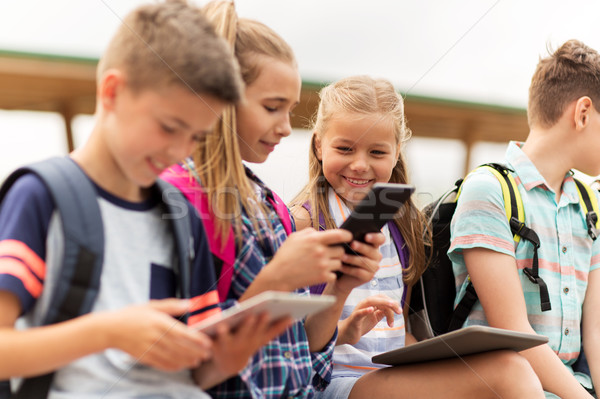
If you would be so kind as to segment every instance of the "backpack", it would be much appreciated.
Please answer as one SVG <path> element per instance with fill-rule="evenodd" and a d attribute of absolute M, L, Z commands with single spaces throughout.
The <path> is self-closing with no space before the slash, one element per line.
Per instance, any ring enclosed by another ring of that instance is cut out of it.
<path fill-rule="evenodd" d="M 199 183 L 200 179 L 192 167 L 177 164 L 170 168 L 170 173 L 162 178 L 178 188 L 200 214 L 205 230 L 213 233 L 217 216 L 210 209 L 207 195 Z M 235 239 L 232 226 L 230 227 L 226 243 L 223 248 L 219 235 L 213 234 L 207 234 L 210 250 L 213 255 L 213 261 L 218 282 L 217 288 L 220 302 L 225 302 L 231 285 L 236 254 Z M 290 215 L 287 207 L 281 198 L 271 191 L 272 197 L 268 197 L 269 202 L 275 210 L 288 236 L 292 233 L 292 224 Z"/>
<path fill-rule="evenodd" d="M 50 306 L 43 322 L 46 325 L 62 322 L 90 312 L 99 293 L 104 251 L 103 225 L 95 187 L 76 163 L 68 157 L 56 157 L 17 169 L 5 181 L 0 189 L 0 204 L 13 184 L 23 175 L 33 173 L 43 181 L 50 193 L 61 219 L 64 238 L 63 260 L 56 286 L 51 295 Z M 179 278 L 178 294 L 182 298 L 189 298 L 190 266 L 193 255 L 191 228 L 188 217 L 171 218 L 177 253 L 176 274 Z M 25 378 L 17 393 L 12 394 L 12 398 L 47 398 L 54 372 L 40 376 Z M 170 215 L 180 213 L 180 205 L 185 199 L 173 186 L 158 179 L 157 187 Z M 10 381 L 1 381 L 0 386 L 0 399 L 11 398 Z M 187 314 L 182 321 L 187 322 Z"/>
<path fill-rule="evenodd" d="M 456 287 L 452 264 L 447 254 L 450 244 L 450 223 L 455 210 L 463 179 L 459 179 L 452 188 L 437 200 L 425 207 L 424 212 L 428 218 L 432 231 L 432 246 L 428 249 L 431 262 L 417 284 L 413 287 L 409 310 L 409 318 L 411 333 L 419 340 L 433 337 L 462 327 L 477 299 L 477 293 L 470 282 L 464 296 L 455 308 Z M 538 265 L 537 250 L 541 244 L 535 231 L 526 226 L 523 203 L 516 183 L 512 175 L 514 171 L 502 164 L 490 163 L 479 166 L 491 171 L 501 184 L 506 213 L 515 242 L 522 240 L 529 242 L 533 248 L 533 256 L 532 267 L 523 270 L 531 282 L 538 285 L 540 292 L 540 304 L 542 311 L 550 310 L 551 306 L 546 284 L 538 274 Z M 600 226 L 598 219 L 599 212 L 597 199 L 590 186 L 574 178 L 589 235 L 593 241 L 597 238 Z"/>

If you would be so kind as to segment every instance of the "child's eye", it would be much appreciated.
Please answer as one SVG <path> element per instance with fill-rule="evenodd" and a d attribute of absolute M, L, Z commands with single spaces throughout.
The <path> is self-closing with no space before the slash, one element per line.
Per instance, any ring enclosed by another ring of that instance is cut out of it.
<path fill-rule="evenodd" d="M 168 125 L 162 124 L 160 124 L 162 130 L 168 133 L 174 133 L 176 129 L 175 128 Z"/>
<path fill-rule="evenodd" d="M 350 152 L 351 150 L 351 148 L 350 147 L 346 147 L 340 146 L 341 147 L 336 147 L 336 149 L 342 152 Z"/>
<path fill-rule="evenodd" d="M 276 112 L 277 110 L 277 108 L 275 107 L 264 106 L 265 109 L 269 112 Z"/>
<path fill-rule="evenodd" d="M 374 155 L 385 155 L 388 154 L 384 151 L 377 150 L 373 150 L 371 153 Z"/>

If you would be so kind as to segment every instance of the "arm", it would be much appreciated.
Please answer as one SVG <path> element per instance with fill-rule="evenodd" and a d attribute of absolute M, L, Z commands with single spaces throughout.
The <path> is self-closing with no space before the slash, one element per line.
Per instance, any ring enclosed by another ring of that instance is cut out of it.
<path fill-rule="evenodd" d="M 342 258 L 344 254 L 343 248 L 334 244 L 349 242 L 352 238 L 351 232 L 341 230 L 333 230 L 318 232 L 312 229 L 304 229 L 289 236 L 278 250 L 272 260 L 263 267 L 241 298 L 240 302 L 267 290 L 292 291 L 299 288 L 335 280 L 336 276 L 334 272 L 342 269 Z"/>
<path fill-rule="evenodd" d="M 529 333 L 535 333 L 528 320 L 525 301 L 520 282 L 516 263 L 513 257 L 484 248 L 464 249 L 464 259 L 470 276 L 484 310 L 490 326 Z M 590 396 L 571 374 L 558 357 L 548 345 L 544 345 L 520 352 L 529 362 L 540 379 L 544 390 L 554 393 L 561 397 L 569 398 L 573 397 L 589 398 Z M 484 264 L 486 267 L 477 267 Z"/>
<path fill-rule="evenodd" d="M 598 311 L 600 304 L 600 268 L 589 273 L 587 289 L 583 307 L 583 342 L 592 380 L 595 387 L 600 387 L 600 312 Z"/>
<path fill-rule="evenodd" d="M 203 335 L 189 330 L 184 324 L 177 321 L 171 317 L 184 313 L 188 307 L 188 302 L 171 299 L 152 302 L 146 305 L 128 307 L 118 311 L 92 313 L 64 322 L 52 325 L 24 330 L 15 330 L 13 326 L 20 312 L 20 307 L 17 297 L 3 290 L 0 294 L 0 356 L 3 360 L 0 364 L 0 380 L 13 376 L 31 376 L 52 371 L 82 357 L 110 348 L 120 349 L 130 354 L 144 364 L 164 370 L 171 371 L 194 367 L 210 356 L 210 340 Z"/>
<path fill-rule="evenodd" d="M 382 256 L 378 248 L 386 240 L 382 233 L 368 233 L 365 238 L 366 243 L 355 241 L 351 242 L 351 248 L 361 256 L 344 254 L 343 261 L 346 265 L 341 266 L 342 276 L 327 284 L 323 293 L 337 297 L 334 305 L 318 314 L 307 317 L 305 325 L 311 352 L 319 351 L 331 340 L 336 328 L 346 300 L 353 288 L 371 280 L 379 268 L 379 263 Z"/>
<path fill-rule="evenodd" d="M 297 231 L 299 231 L 309 227 L 313 227 L 312 224 L 312 220 L 308 211 L 304 207 L 300 206 L 294 206 L 291 210 L 292 215 L 294 219 Z"/>

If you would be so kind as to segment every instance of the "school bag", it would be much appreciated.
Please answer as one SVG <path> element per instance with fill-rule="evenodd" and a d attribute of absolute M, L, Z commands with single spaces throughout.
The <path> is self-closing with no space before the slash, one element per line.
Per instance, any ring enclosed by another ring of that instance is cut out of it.
<path fill-rule="evenodd" d="M 468 286 L 464 296 L 454 309 L 456 293 L 455 280 L 451 262 L 447 255 L 450 244 L 450 223 L 455 210 L 463 179 L 459 179 L 452 188 L 438 199 L 425 207 L 424 211 L 429 220 L 432 231 L 432 244 L 428 251 L 431 260 L 427 269 L 412 290 L 409 311 L 410 332 L 419 340 L 428 338 L 461 328 L 478 298 L 471 282 Z M 540 292 L 540 304 L 542 311 L 550 310 L 551 306 L 546 285 L 538 273 L 537 249 L 541 246 L 537 234 L 526 225 L 524 205 L 513 176 L 514 171 L 504 165 L 496 163 L 490 163 L 479 166 L 491 171 L 501 185 L 507 218 L 516 243 L 522 240 L 532 247 L 533 258 L 531 267 L 523 270 L 531 282 L 538 285 Z M 600 226 L 598 219 L 599 212 L 597 199 L 590 186 L 574 178 L 589 236 L 593 241 L 597 238 Z"/>
<path fill-rule="evenodd" d="M 63 260 L 56 286 L 51 295 L 50 305 L 43 324 L 48 325 L 68 320 L 90 312 L 99 293 L 104 251 L 103 225 L 95 187 L 75 162 L 68 157 L 56 157 L 17 169 L 7 178 L 0 189 L 0 206 L 10 187 L 23 175 L 33 173 L 43 181 L 51 195 L 61 219 L 64 238 Z M 176 273 L 179 279 L 178 296 L 182 298 L 189 298 L 190 267 L 193 251 L 190 221 L 187 217 L 171 217 L 177 252 Z M 26 378 L 16 393 L 11 394 L 9 381 L 3 381 L 0 385 L 0 399 L 18 399 L 47 398 L 54 372 L 39 376 Z M 167 208 L 168 214 L 174 215 L 180 213 L 180 205 L 187 200 L 170 184 L 159 179 L 156 185 Z M 187 322 L 187 315 L 182 321 Z"/>
<path fill-rule="evenodd" d="M 163 177 L 166 181 L 177 187 L 192 204 L 199 213 L 206 231 L 211 233 L 207 235 L 215 269 L 215 274 L 218 278 L 217 288 L 220 302 L 225 302 L 231 285 L 236 254 L 235 239 L 232 226 L 230 227 L 227 240 L 224 247 L 221 243 L 221 239 L 218 235 L 214 234 L 217 215 L 210 210 L 207 196 L 200 183 L 200 177 L 195 171 L 191 160 L 190 163 L 173 165 L 170 169 L 170 173 Z M 272 197 L 268 196 L 268 201 L 272 205 L 288 236 L 292 233 L 292 224 L 290 215 L 287 207 L 283 201 L 275 192 L 271 191 Z"/>

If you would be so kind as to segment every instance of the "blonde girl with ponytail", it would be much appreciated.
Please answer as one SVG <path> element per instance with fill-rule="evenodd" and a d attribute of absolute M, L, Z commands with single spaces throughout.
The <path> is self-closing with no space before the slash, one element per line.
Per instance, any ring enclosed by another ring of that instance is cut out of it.
<path fill-rule="evenodd" d="M 342 247 L 333 245 L 352 240 L 350 232 L 340 230 L 321 232 L 309 229 L 294 234 L 295 227 L 285 204 L 243 163 L 263 163 L 282 139 L 291 134 L 290 113 L 299 102 L 301 81 L 293 51 L 281 37 L 261 22 L 237 17 L 233 2 L 217 1 L 206 4 L 204 11 L 219 33 L 228 40 L 239 63 L 245 87 L 244 99 L 240 104 L 228 108 L 214 130 L 200 141 L 192 160 L 188 160 L 163 176 L 181 189 L 201 212 L 207 233 L 215 239 L 211 249 L 214 255 L 221 254 L 229 248 L 233 256 L 213 256 L 220 276 L 219 293 L 225 307 L 249 298 L 267 290 L 286 291 L 309 295 L 308 286 L 327 282 L 336 288 L 332 294 L 338 298 L 335 305 L 316 316 L 296 322 L 281 335 L 262 348 L 239 375 L 224 382 L 210 391 L 214 398 L 278 398 L 283 397 L 312 398 L 316 386 L 323 386 L 332 373 L 331 356 L 335 342 L 338 319 L 346 296 L 354 287 L 370 279 L 375 272 L 380 258 L 378 247 L 383 241 L 383 235 L 372 234 L 367 243 L 351 243 L 360 256 L 345 255 Z M 336 279 L 335 271 L 344 271 L 346 278 Z M 286 232 L 286 220 L 291 226 Z"/>

